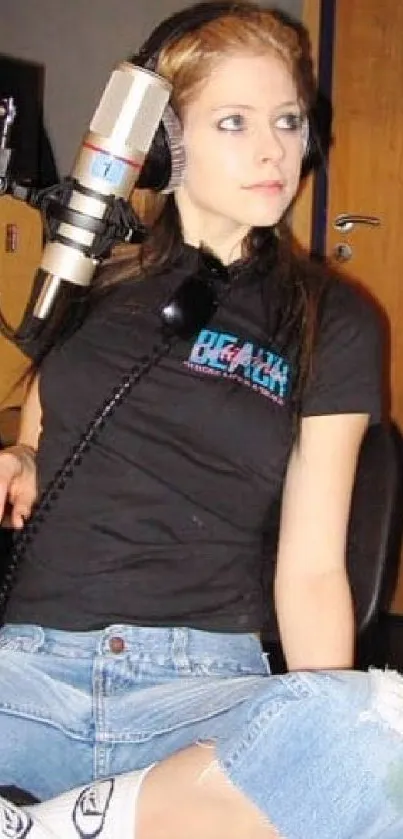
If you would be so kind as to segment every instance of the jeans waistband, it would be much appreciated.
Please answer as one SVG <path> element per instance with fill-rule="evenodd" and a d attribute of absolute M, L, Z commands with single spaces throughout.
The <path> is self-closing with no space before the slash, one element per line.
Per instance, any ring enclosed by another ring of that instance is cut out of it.
<path fill-rule="evenodd" d="M 262 648 L 260 641 L 254 633 L 230 633 L 214 632 L 183 627 L 151 627 L 114 624 L 101 630 L 87 631 L 66 631 L 31 625 L 5 624 L 0 630 L 0 649 L 17 649 L 33 652 L 44 652 L 78 658 L 89 658 L 95 655 L 113 655 L 120 654 L 139 655 L 156 655 L 177 660 L 181 655 L 194 661 L 209 658 L 235 659 L 239 664 L 251 665 L 254 660 L 261 660 Z"/>

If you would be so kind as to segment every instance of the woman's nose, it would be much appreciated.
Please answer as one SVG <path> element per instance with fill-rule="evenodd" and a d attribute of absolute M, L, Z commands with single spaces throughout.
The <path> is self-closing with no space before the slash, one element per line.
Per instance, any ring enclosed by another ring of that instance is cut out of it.
<path fill-rule="evenodd" d="M 278 162 L 283 159 L 285 152 L 284 147 L 278 134 L 272 127 L 268 127 L 265 131 L 262 131 L 257 139 L 255 149 L 255 157 L 258 162 L 264 162 L 269 161 Z"/>

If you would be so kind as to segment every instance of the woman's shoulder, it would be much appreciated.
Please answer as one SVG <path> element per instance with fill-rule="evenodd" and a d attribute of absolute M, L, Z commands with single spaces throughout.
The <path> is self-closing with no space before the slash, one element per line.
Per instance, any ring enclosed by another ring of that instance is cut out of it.
<path fill-rule="evenodd" d="M 363 285 L 351 279 L 330 271 L 327 274 L 319 309 L 318 328 L 318 339 L 324 341 L 334 339 L 355 342 L 359 340 L 361 344 L 367 341 L 371 343 L 381 341 L 385 338 L 386 317 L 380 304 Z"/>
<path fill-rule="evenodd" d="M 380 305 L 367 291 L 356 282 L 327 271 L 320 302 L 316 338 L 312 361 L 311 378 L 305 394 L 303 414 L 308 415 L 317 414 L 363 412 L 369 414 L 372 422 L 378 422 L 381 415 L 384 389 L 386 332 L 387 322 Z"/>
<path fill-rule="evenodd" d="M 338 309 L 345 310 L 352 313 L 372 313 L 375 317 L 380 315 L 380 305 L 367 288 L 355 278 L 341 274 L 327 267 L 324 271 L 325 280 L 324 285 L 324 298 L 326 306 L 331 310 L 338 311 Z"/>
<path fill-rule="evenodd" d="M 360 331 L 377 332 L 382 331 L 386 324 L 386 317 L 379 302 L 364 285 L 354 278 L 343 273 L 329 262 L 314 259 L 293 242 L 291 247 L 295 273 L 300 279 L 306 297 L 315 301 L 317 334 L 324 338 L 328 332 L 332 333 L 339 331 Z"/>

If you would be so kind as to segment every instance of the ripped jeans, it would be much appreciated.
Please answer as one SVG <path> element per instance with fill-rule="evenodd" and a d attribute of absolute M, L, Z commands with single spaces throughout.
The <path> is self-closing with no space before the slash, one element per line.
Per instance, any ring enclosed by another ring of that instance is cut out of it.
<path fill-rule="evenodd" d="M 258 640 L 254 635 L 214 633 L 184 628 L 158 628 L 115 626 L 91 633 L 69 633 L 28 626 L 4 626 L 0 631 L 0 785 L 17 785 L 41 799 L 96 779 L 147 766 L 197 742 L 214 742 L 219 763 L 231 781 L 255 803 L 285 839 L 403 839 L 403 678 L 396 673 L 329 671 L 272 676 Z"/>

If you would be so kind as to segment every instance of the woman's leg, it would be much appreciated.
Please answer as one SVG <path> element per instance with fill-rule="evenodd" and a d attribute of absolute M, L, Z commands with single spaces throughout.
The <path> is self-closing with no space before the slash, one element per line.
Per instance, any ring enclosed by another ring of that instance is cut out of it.
<path fill-rule="evenodd" d="M 209 744 L 198 744 L 174 755 L 155 767 L 146 779 L 138 802 L 135 826 L 135 839 L 203 839 L 279 839 L 280 835 L 255 805 L 232 784 L 218 763 L 215 747 Z"/>
<path fill-rule="evenodd" d="M 403 677 L 395 673 L 376 671 L 365 673 L 337 672 L 296 674 L 269 678 L 266 689 L 247 702 L 248 711 L 229 738 L 217 740 L 215 744 L 199 744 L 183 751 L 157 765 L 146 780 L 138 803 L 136 823 L 136 839 L 288 839 L 403 839 Z"/>
<path fill-rule="evenodd" d="M 45 839 L 46 830 L 63 839 L 89 839 L 95 835 L 103 839 L 243 839 L 385 839 L 400 839 L 403 835 L 403 678 L 397 674 L 374 671 L 370 674 L 345 672 L 293 674 L 269 679 L 267 689 L 247 703 L 247 713 L 231 737 L 190 747 L 163 761 L 148 774 L 136 805 L 142 774 L 136 773 L 100 782 L 37 807 L 27 808 L 41 833 L 32 832 L 30 839 Z M 17 839 L 9 830 L 0 839 Z"/>
<path fill-rule="evenodd" d="M 369 673 L 339 671 L 296 673 L 271 678 L 266 700 L 261 694 L 256 701 L 251 700 L 249 718 L 230 740 L 217 742 L 217 758 L 226 775 L 266 816 L 286 839 L 396 839 L 403 836 L 403 677 L 396 673 L 373 670 Z"/>
<path fill-rule="evenodd" d="M 0 709 L 0 786 L 15 787 L 30 794 L 39 800 L 43 800 L 80 784 L 93 777 L 93 747 L 90 741 L 77 738 L 65 731 L 59 730 L 45 719 L 24 717 L 18 713 L 6 712 Z M 0 667 L 0 684 L 3 677 L 3 671 Z"/>
<path fill-rule="evenodd" d="M 232 786 L 223 773 L 212 761 L 212 747 L 198 745 L 187 749 L 156 766 L 111 779 L 107 779 L 69 792 L 42 804 L 21 808 L 0 800 L 0 839 L 34 839 L 95 839 L 190 839 L 278 839 L 279 835 L 267 822 L 257 808 Z"/>

